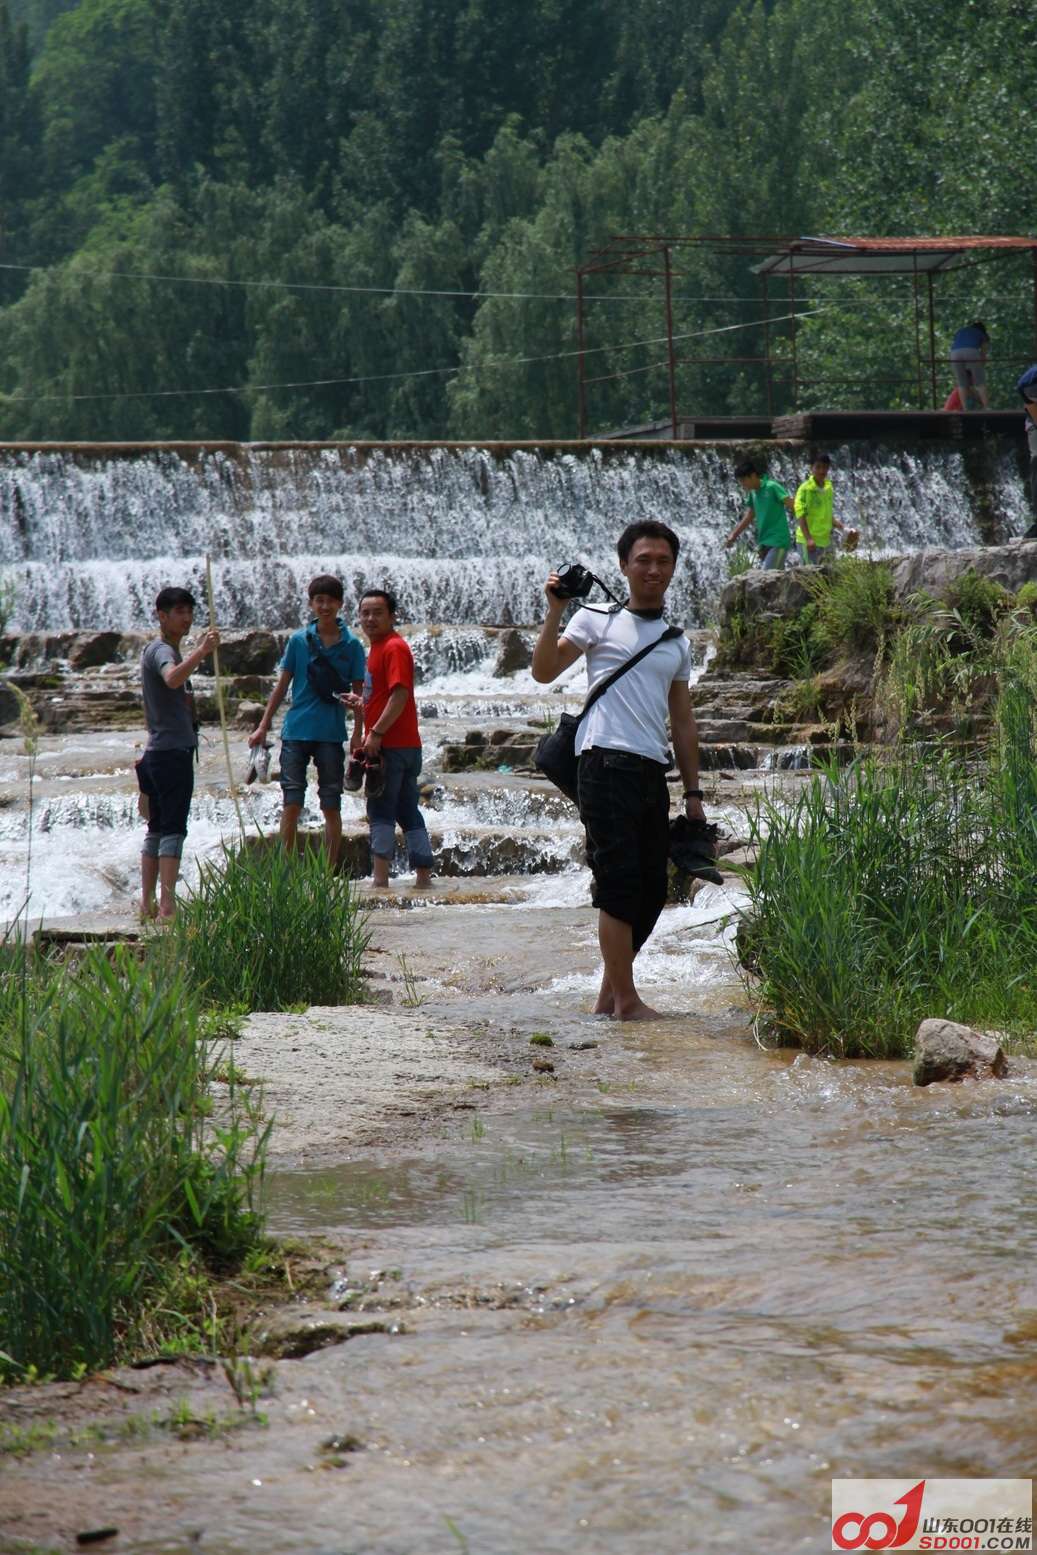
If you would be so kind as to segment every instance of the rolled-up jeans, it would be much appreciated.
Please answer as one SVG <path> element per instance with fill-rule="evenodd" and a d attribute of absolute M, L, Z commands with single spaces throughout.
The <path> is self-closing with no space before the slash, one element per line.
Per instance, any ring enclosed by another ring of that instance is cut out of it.
<path fill-rule="evenodd" d="M 367 799 L 366 809 L 370 827 L 371 852 L 378 858 L 390 860 L 395 854 L 395 827 L 399 824 L 405 835 L 410 868 L 432 868 L 434 862 L 428 832 L 418 804 L 418 779 L 422 763 L 422 747 L 387 748 L 383 746 L 381 752 L 385 780 L 382 792 L 375 797 Z"/>

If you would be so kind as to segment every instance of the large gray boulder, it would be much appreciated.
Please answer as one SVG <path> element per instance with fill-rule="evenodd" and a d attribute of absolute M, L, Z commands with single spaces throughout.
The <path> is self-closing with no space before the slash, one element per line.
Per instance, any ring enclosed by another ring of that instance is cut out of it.
<path fill-rule="evenodd" d="M 1003 1051 L 996 1037 L 976 1031 L 964 1025 L 941 1019 L 927 1019 L 920 1023 L 915 1037 L 914 1084 L 923 1086 L 942 1081 L 956 1082 L 966 1079 L 1001 1078 L 1007 1073 L 1007 1065 Z"/>
<path fill-rule="evenodd" d="M 1018 542 L 1013 544 L 955 551 L 939 550 L 920 551 L 891 561 L 894 590 L 897 599 L 901 601 L 918 592 L 924 592 L 937 599 L 945 598 L 955 583 L 969 571 L 997 583 L 1014 594 L 1024 583 L 1037 579 L 1037 542 Z"/>
<path fill-rule="evenodd" d="M 803 579 L 804 569 L 791 568 L 781 571 L 751 570 L 735 577 L 724 587 L 720 599 L 720 616 L 723 623 L 735 614 L 741 615 L 748 623 L 755 620 L 793 615 L 809 602 L 810 595 Z"/>
<path fill-rule="evenodd" d="M 277 640 L 272 632 L 264 630 L 222 633 L 219 653 L 221 673 L 233 675 L 267 675 L 273 673 L 280 655 Z"/>
<path fill-rule="evenodd" d="M 969 571 L 997 583 L 1014 594 L 1026 582 L 1037 580 L 1037 542 L 1016 542 L 1012 544 L 956 550 L 925 550 L 904 556 L 883 559 L 891 570 L 895 597 L 901 602 L 919 591 L 943 600 L 956 582 Z M 720 615 L 723 623 L 737 613 L 746 623 L 794 615 L 810 600 L 805 581 L 807 569 L 792 568 L 777 572 L 749 571 L 729 581 L 720 596 Z"/>
<path fill-rule="evenodd" d="M 494 677 L 501 678 L 509 676 L 530 666 L 532 659 L 532 647 L 524 633 L 514 628 L 502 631 L 498 639 L 498 650 L 493 670 Z"/>
<path fill-rule="evenodd" d="M 78 671 L 118 662 L 123 634 L 118 631 L 79 632 L 68 653 L 68 661 L 71 669 Z"/>

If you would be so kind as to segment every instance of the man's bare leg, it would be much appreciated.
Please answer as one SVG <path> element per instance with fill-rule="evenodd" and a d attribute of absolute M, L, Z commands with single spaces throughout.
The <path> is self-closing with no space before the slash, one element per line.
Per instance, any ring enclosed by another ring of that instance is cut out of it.
<path fill-rule="evenodd" d="M 298 824 L 302 806 L 285 804 L 282 809 L 279 830 L 281 840 L 286 850 L 291 851 L 295 850 L 297 840 Z"/>
<path fill-rule="evenodd" d="M 389 887 L 390 860 L 372 855 L 372 885 L 379 888 L 385 888 Z"/>
<path fill-rule="evenodd" d="M 430 888 L 432 883 L 432 871 L 431 867 L 417 867 L 416 872 L 415 887 L 422 889 Z"/>
<path fill-rule="evenodd" d="M 611 1016 L 614 1012 L 614 997 L 607 973 L 603 973 L 598 995 L 593 1011 L 594 1015 L 606 1015 Z"/>
<path fill-rule="evenodd" d="M 141 854 L 141 881 L 142 891 L 140 912 L 142 920 L 152 920 L 157 914 L 155 895 L 159 877 L 159 860 L 157 856 L 146 854 Z"/>
<path fill-rule="evenodd" d="M 637 992 L 633 978 L 633 942 L 631 925 L 599 909 L 598 934 L 606 978 L 611 988 L 614 1000 L 613 1017 L 620 1020 L 647 1020 L 663 1018 L 661 1013 L 646 1005 Z"/>
<path fill-rule="evenodd" d="M 337 864 L 341 850 L 342 826 L 341 812 L 337 810 L 323 810 L 325 847 L 331 868 L 334 869 Z"/>
<path fill-rule="evenodd" d="M 176 916 L 176 902 L 175 889 L 180 870 L 180 857 L 163 855 L 157 860 L 159 879 L 159 906 L 158 917 L 160 921 L 169 921 Z"/>

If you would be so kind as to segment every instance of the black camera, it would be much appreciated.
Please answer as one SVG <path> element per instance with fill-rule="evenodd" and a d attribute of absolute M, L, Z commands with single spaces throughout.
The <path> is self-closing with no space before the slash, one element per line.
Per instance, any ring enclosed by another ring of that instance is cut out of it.
<path fill-rule="evenodd" d="M 560 599 L 582 599 L 588 596 L 596 580 L 591 572 L 580 563 L 574 562 L 561 565 L 556 569 L 558 581 L 552 588 L 552 592 Z"/>

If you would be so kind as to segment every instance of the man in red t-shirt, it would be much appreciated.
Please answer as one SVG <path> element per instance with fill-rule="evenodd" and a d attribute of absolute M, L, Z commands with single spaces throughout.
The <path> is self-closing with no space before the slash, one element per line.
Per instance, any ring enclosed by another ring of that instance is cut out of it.
<path fill-rule="evenodd" d="M 418 777 L 421 770 L 422 754 L 414 692 L 414 664 L 409 644 L 395 630 L 397 603 L 392 593 L 378 589 L 365 591 L 360 600 L 360 625 L 370 644 L 364 687 L 365 754 L 369 764 L 382 763 L 384 786 L 366 801 L 371 835 L 373 885 L 387 888 L 391 862 L 395 852 L 395 829 L 397 822 L 404 832 L 410 865 L 416 872 L 416 886 L 429 886 L 433 862 L 430 840 L 418 803 Z"/>

